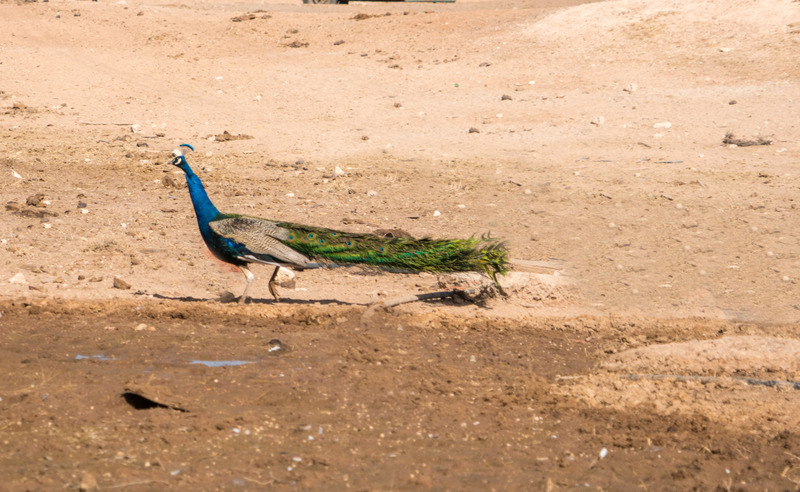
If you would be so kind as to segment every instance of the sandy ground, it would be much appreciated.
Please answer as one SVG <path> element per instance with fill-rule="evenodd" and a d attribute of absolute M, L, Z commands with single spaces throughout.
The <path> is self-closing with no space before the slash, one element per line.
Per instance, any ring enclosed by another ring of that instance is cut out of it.
<path fill-rule="evenodd" d="M 706 489 L 796 490 L 800 485 L 798 329 L 800 264 L 796 197 L 800 157 L 800 2 L 787 0 L 574 2 L 530 1 L 308 5 L 287 1 L 177 3 L 124 1 L 0 2 L 0 252 L 0 316 L 2 362 L 0 480 L 15 490 L 184 488 L 409 490 Z M 280 289 L 284 302 L 273 304 L 265 283 L 270 269 L 254 267 L 253 302 L 243 306 L 222 302 L 245 288 L 242 275 L 210 259 L 201 242 L 182 174 L 165 163 L 180 142 L 196 147 L 190 161 L 220 210 L 355 231 L 398 228 L 417 236 L 461 237 L 488 232 L 505 240 L 513 258 L 557 266 L 533 275 L 518 272 L 504 280 L 511 294 L 475 304 L 442 300 L 368 312 L 367 304 L 451 285 L 454 279 L 425 275 L 390 275 L 351 269 L 304 271 Z"/>

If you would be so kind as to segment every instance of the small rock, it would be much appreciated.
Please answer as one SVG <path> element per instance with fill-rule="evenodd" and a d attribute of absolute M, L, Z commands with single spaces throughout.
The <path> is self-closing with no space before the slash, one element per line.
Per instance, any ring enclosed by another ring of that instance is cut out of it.
<path fill-rule="evenodd" d="M 623 91 L 630 93 L 636 92 L 638 89 L 638 85 L 634 83 L 628 83 L 623 89 Z"/>
<path fill-rule="evenodd" d="M 167 175 L 161 180 L 162 186 L 170 188 L 177 188 L 181 186 L 178 181 L 171 176 Z M 78 204 L 80 208 L 85 208 L 86 204 L 82 202 Z M 80 207 L 82 203 L 85 207 Z"/>
<path fill-rule="evenodd" d="M 370 190 L 367 192 L 367 196 L 377 196 L 378 194 L 378 192 L 374 190 Z"/>
<path fill-rule="evenodd" d="M 336 166 L 334 172 L 334 176 L 336 177 L 340 177 L 345 175 L 345 171 L 340 168 L 342 167 Z"/>
<path fill-rule="evenodd" d="M 511 96 L 505 94 L 501 96 L 501 101 L 508 101 L 512 100 Z"/>
<path fill-rule="evenodd" d="M 276 275 L 275 279 L 280 285 L 287 284 L 294 281 L 295 273 L 291 270 L 280 266 Z"/>
<path fill-rule="evenodd" d="M 604 124 L 606 120 L 604 116 L 595 116 L 590 122 L 591 124 L 599 127 L 600 126 Z"/>
<path fill-rule="evenodd" d="M 473 127 L 470 127 L 468 131 L 468 133 L 480 133 L 480 132 L 477 128 Z"/>
<path fill-rule="evenodd" d="M 440 216 L 441 214 L 441 212 L 437 210 L 433 212 L 433 216 L 436 217 Z"/>
<path fill-rule="evenodd" d="M 96 490 L 98 487 L 98 483 L 95 475 L 89 472 L 84 472 L 82 476 L 81 481 L 79 485 L 79 491 L 85 491 Z"/>
<path fill-rule="evenodd" d="M 284 345 L 283 344 L 280 340 L 276 339 L 273 339 L 268 342 L 267 346 L 267 350 L 270 352 L 275 352 L 280 351 L 284 349 Z"/>
<path fill-rule="evenodd" d="M 47 204 L 42 203 L 44 199 L 45 195 L 43 193 L 39 193 L 34 195 L 29 196 L 26 200 L 26 205 L 31 206 L 43 207 Z"/>
<path fill-rule="evenodd" d="M 671 122 L 667 121 L 668 122 L 660 122 L 653 125 L 653 128 L 658 129 L 663 128 L 667 128 L 665 129 L 671 128 L 672 125 Z"/>
<path fill-rule="evenodd" d="M 122 279 L 118 277 L 114 277 L 113 283 L 113 287 L 117 289 L 126 290 L 131 288 L 131 285 Z"/>
<path fill-rule="evenodd" d="M 23 274 L 20 272 L 11 277 L 8 281 L 9 283 L 14 284 L 18 284 L 22 285 L 27 284 L 27 282 Z"/>

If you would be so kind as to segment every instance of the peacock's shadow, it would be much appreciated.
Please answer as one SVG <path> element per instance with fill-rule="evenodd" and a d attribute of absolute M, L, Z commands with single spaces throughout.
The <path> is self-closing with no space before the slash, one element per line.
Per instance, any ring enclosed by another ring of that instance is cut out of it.
<path fill-rule="evenodd" d="M 248 298 L 245 304 L 282 305 L 312 305 L 316 304 L 327 305 L 354 306 L 366 306 L 366 304 L 348 302 L 332 299 L 317 299 L 311 300 L 282 298 L 278 303 L 272 299 L 262 299 Z M 237 304 L 237 299 L 219 298 L 198 298 L 190 296 L 169 296 L 156 293 L 152 294 L 142 293 L 138 295 L 150 295 L 154 298 L 164 300 L 169 300 L 185 302 L 201 302 L 205 303 L 214 302 L 222 304 Z"/>

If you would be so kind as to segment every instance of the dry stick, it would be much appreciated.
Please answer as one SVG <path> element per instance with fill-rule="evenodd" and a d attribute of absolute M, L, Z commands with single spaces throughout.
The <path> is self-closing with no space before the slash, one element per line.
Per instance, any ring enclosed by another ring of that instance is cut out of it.
<path fill-rule="evenodd" d="M 169 483 L 164 481 L 158 480 L 139 480 L 141 481 L 136 481 L 113 485 L 104 488 L 113 489 L 122 488 L 139 485 L 143 485 L 153 483 L 157 483 L 162 484 L 167 486 L 170 485 Z"/>
<path fill-rule="evenodd" d="M 644 379 L 659 380 L 668 380 L 673 379 L 677 381 L 697 381 L 703 384 L 712 383 L 723 381 L 722 377 L 708 376 L 674 375 L 666 374 L 625 374 L 621 377 L 632 380 Z M 800 382 L 785 380 L 768 380 L 745 377 L 730 377 L 729 379 L 736 382 L 740 382 L 754 386 L 781 387 L 786 387 L 790 389 L 800 390 Z"/>
<path fill-rule="evenodd" d="M 465 289 L 467 290 L 453 289 L 455 290 L 426 293 L 400 297 L 384 301 L 379 301 L 371 304 L 362 317 L 362 318 L 366 318 L 372 315 L 380 307 L 386 308 L 396 306 L 401 304 L 425 300 L 436 299 L 451 298 L 461 294 L 471 295 L 475 295 L 475 289 Z"/>
<path fill-rule="evenodd" d="M 103 126 L 130 126 L 134 124 L 130 123 L 126 123 L 104 122 L 88 122 L 80 121 L 82 122 L 78 122 L 82 125 Z"/>
<path fill-rule="evenodd" d="M 763 386 L 775 388 L 785 388 L 789 389 L 800 390 L 800 382 L 788 380 L 767 380 L 754 378 L 736 377 L 699 376 L 668 374 L 619 374 L 621 378 L 627 379 L 635 381 L 642 379 L 661 381 L 667 381 L 671 380 L 683 382 L 690 381 L 700 382 L 701 384 L 716 383 L 728 380 L 735 382 L 739 382 L 753 386 Z M 556 380 L 564 380 L 583 379 L 587 376 L 580 375 L 576 376 L 557 376 Z"/>
<path fill-rule="evenodd" d="M 463 290 L 455 289 L 453 290 L 411 295 L 388 300 L 382 303 L 374 303 L 373 306 L 380 305 L 387 308 L 406 303 L 432 299 L 437 299 L 454 297 L 461 294 L 473 295 L 476 291 L 472 289 Z"/>

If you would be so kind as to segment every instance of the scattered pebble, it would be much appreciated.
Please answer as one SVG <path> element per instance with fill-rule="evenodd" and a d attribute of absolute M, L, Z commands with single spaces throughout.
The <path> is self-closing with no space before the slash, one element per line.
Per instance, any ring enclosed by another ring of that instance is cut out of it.
<path fill-rule="evenodd" d="M 98 487 L 98 483 L 95 475 L 89 472 L 84 472 L 82 476 L 81 481 L 79 485 L 79 491 L 85 491 L 96 490 Z"/>
<path fill-rule="evenodd" d="M 433 216 L 436 217 L 440 216 L 441 214 L 441 212 L 437 210 L 433 212 Z"/>
<path fill-rule="evenodd" d="M 20 272 L 11 277 L 8 281 L 9 283 L 14 284 L 18 284 L 22 285 L 27 284 L 27 282 L 24 275 Z"/>
<path fill-rule="evenodd" d="M 671 122 L 668 121 L 664 122 L 655 123 L 652 128 L 658 129 L 663 128 L 667 128 L 665 129 L 671 128 L 672 125 Z"/>
<path fill-rule="evenodd" d="M 113 287 L 117 289 L 126 290 L 131 288 L 131 285 L 122 279 L 118 277 L 114 277 L 113 283 Z"/>
<path fill-rule="evenodd" d="M 623 89 L 623 91 L 630 93 L 636 92 L 638 89 L 638 85 L 634 83 L 628 83 Z"/>
<path fill-rule="evenodd" d="M 512 97 L 508 95 L 504 94 L 501 97 L 501 101 L 508 101 L 512 100 Z"/>
<path fill-rule="evenodd" d="M 602 459 L 603 459 L 607 456 L 609 451 L 608 452 L 607 448 L 602 448 L 599 454 L 599 458 Z"/>
<path fill-rule="evenodd" d="M 30 206 L 43 207 L 45 206 L 44 199 L 45 195 L 42 193 L 38 193 L 28 197 L 26 200 L 26 205 Z"/>
<path fill-rule="evenodd" d="M 473 127 L 470 127 L 468 131 L 468 133 L 480 133 L 480 132 L 477 128 Z"/>
<path fill-rule="evenodd" d="M 604 116 L 595 116 L 590 122 L 591 124 L 599 127 L 600 126 L 604 124 L 606 120 Z"/>
<path fill-rule="evenodd" d="M 342 167 L 336 166 L 334 170 L 334 176 L 336 177 L 340 177 L 345 175 L 345 171 L 340 168 Z"/>

